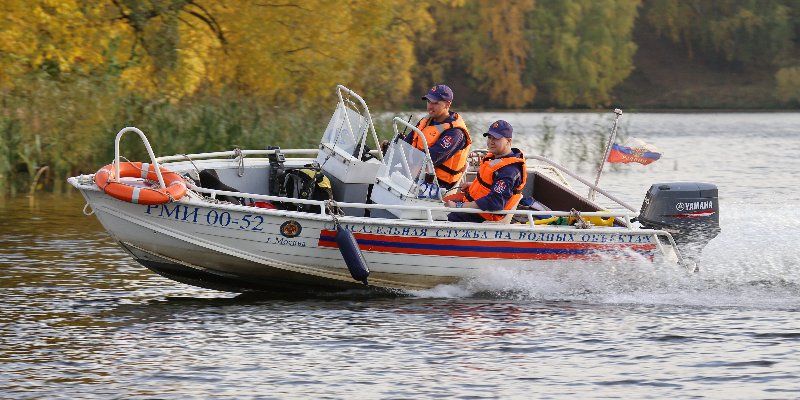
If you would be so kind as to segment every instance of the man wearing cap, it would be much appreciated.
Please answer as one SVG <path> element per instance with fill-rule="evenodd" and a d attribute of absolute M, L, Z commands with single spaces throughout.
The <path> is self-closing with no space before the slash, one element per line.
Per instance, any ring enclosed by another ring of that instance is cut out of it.
<path fill-rule="evenodd" d="M 422 99 L 427 101 L 427 117 L 421 119 L 417 124 L 417 128 L 424 133 L 423 138 L 416 131 L 411 131 L 404 140 L 424 152 L 424 143 L 427 143 L 439 185 L 444 188 L 451 189 L 464 173 L 472 141 L 468 129 L 460 115 L 449 110 L 453 100 L 453 92 L 447 85 L 434 85 Z"/>
<path fill-rule="evenodd" d="M 527 177 L 526 166 L 524 156 L 518 148 L 511 148 L 513 128 L 509 123 L 503 120 L 498 120 L 490 125 L 489 130 L 484 135 L 487 139 L 487 148 L 489 152 L 482 161 L 475 180 L 470 183 L 466 183 L 461 186 L 461 192 L 456 195 L 454 199 L 446 199 L 444 204 L 448 207 L 459 208 L 470 208 L 491 211 L 510 210 L 515 208 L 522 196 L 521 192 L 526 183 Z M 455 222 L 474 222 L 495 221 L 503 219 L 504 215 L 500 214 L 480 213 L 465 213 L 453 212 L 448 215 L 448 220 Z"/>

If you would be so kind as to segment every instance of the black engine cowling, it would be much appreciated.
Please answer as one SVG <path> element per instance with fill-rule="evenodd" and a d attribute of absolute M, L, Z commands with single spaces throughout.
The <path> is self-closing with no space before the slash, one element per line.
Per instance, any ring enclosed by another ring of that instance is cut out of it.
<path fill-rule="evenodd" d="M 714 184 L 691 182 L 653 184 L 646 194 L 638 219 L 644 228 L 664 230 L 672 234 L 683 257 L 691 261 L 695 260 L 708 242 L 720 233 L 719 214 L 718 189 Z"/>

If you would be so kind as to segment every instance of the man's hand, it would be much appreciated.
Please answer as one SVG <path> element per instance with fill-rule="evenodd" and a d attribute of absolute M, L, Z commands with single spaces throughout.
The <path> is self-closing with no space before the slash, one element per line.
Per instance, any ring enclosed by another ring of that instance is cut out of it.
<path fill-rule="evenodd" d="M 448 200 L 444 202 L 446 207 L 455 208 L 478 208 L 476 203 L 474 202 L 468 202 L 456 201 Z"/>
<path fill-rule="evenodd" d="M 471 182 L 465 182 L 461 184 L 460 189 L 461 192 L 466 192 L 469 187 L 471 184 Z"/>

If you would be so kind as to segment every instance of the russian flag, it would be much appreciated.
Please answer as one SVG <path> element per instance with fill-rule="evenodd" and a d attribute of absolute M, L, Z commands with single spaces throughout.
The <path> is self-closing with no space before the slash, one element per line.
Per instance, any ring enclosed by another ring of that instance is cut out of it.
<path fill-rule="evenodd" d="M 613 144 L 607 161 L 610 163 L 625 163 L 636 162 L 645 165 L 647 165 L 661 158 L 661 153 L 653 146 L 637 138 L 631 138 L 623 145 Z"/>

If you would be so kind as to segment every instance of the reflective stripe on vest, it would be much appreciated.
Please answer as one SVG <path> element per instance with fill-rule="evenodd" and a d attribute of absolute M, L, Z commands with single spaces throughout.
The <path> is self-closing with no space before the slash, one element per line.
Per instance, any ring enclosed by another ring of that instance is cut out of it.
<path fill-rule="evenodd" d="M 424 133 L 426 142 L 429 148 L 436 143 L 443 132 L 452 128 L 460 129 L 464 134 L 466 145 L 462 149 L 457 151 L 449 158 L 435 166 L 436 177 L 441 181 L 451 185 L 455 183 L 459 180 L 466 169 L 467 159 L 472 143 L 471 137 L 463 119 L 458 113 L 453 113 L 454 120 L 450 122 L 434 125 L 430 125 L 431 118 L 424 118 L 417 123 L 417 128 Z M 411 143 L 414 147 L 424 152 L 424 146 L 418 133 L 416 133 Z"/>
<path fill-rule="evenodd" d="M 495 159 L 493 153 L 488 153 L 482 161 L 475 180 L 472 183 L 464 194 L 467 201 L 475 201 L 489 194 L 494 183 L 494 175 L 496 171 L 506 166 L 514 164 L 521 164 L 521 183 L 512 190 L 513 195 L 508 199 L 504 206 L 503 210 L 510 210 L 522 196 L 521 192 L 527 181 L 527 174 L 524 156 L 520 152 L 520 157 L 508 157 Z M 481 213 L 480 216 L 487 220 L 496 221 L 504 218 L 504 215 L 497 214 Z"/>

